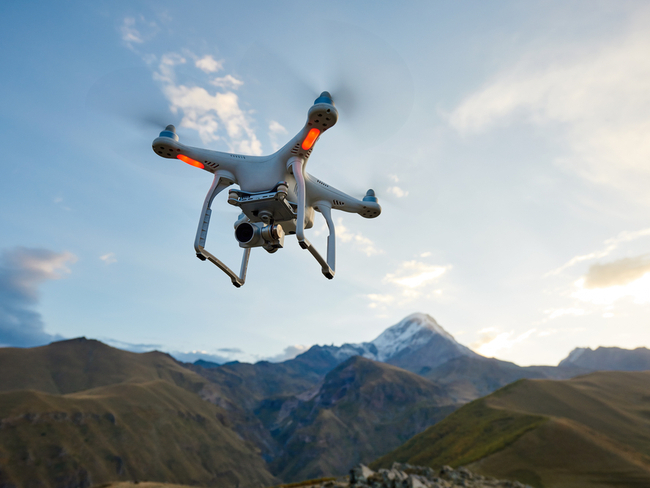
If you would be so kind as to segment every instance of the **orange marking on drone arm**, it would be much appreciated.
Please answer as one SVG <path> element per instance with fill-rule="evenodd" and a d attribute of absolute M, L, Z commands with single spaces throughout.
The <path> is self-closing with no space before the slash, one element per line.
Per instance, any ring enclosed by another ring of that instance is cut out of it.
<path fill-rule="evenodd" d="M 184 155 L 178 153 L 177 158 L 186 163 L 192 166 L 202 169 L 204 169 L 205 165 L 201 163 Z"/>
<path fill-rule="evenodd" d="M 316 128 L 312 128 L 307 135 L 304 140 L 302 144 L 302 148 L 303 150 L 307 150 L 311 149 L 314 144 L 320 133 L 320 130 Z"/>

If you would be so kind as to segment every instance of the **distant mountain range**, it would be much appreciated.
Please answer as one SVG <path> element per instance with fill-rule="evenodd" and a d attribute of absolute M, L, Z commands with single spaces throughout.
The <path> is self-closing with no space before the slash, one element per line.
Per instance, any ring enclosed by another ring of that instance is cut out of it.
<path fill-rule="evenodd" d="M 650 369 L 647 349 L 627 350 L 608 348 L 576 350 L 558 366 L 521 367 L 516 364 L 480 356 L 459 343 L 427 314 L 413 314 L 385 331 L 371 342 L 337 346 L 315 346 L 293 359 L 280 363 L 260 362 L 252 364 L 234 362 L 221 365 L 204 361 L 186 365 L 161 352 L 138 354 L 115 349 L 93 340 L 75 339 L 32 349 L 0 348 L 0 486 L 86 487 L 118 480 L 170 481 L 198 485 L 249 488 L 342 474 L 359 462 L 369 463 L 428 431 L 440 427 L 451 446 L 483 431 L 484 436 L 470 441 L 477 449 L 453 448 L 449 463 L 474 463 L 495 455 L 555 414 L 540 410 L 511 410 L 493 400 L 461 406 L 510 384 L 493 398 L 506 392 L 522 378 L 544 381 L 517 384 L 570 384 L 551 380 L 570 378 L 600 369 Z M 571 401 L 572 389 L 552 386 L 557 401 Z M 428 463 L 442 462 L 440 457 L 432 456 Z M 497 467 L 483 470 L 497 474 Z M 472 428 L 474 420 L 484 423 Z"/>
<path fill-rule="evenodd" d="M 559 363 L 559 367 L 577 367 L 594 370 L 643 371 L 650 370 L 650 350 L 644 347 L 637 348 L 633 350 L 628 350 L 616 347 L 600 347 L 595 350 L 588 348 L 577 348 L 572 351 L 569 356 Z"/>

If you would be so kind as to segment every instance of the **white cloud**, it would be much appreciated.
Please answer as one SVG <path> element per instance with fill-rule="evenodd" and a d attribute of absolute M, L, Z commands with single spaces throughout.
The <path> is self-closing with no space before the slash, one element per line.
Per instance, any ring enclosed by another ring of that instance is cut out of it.
<path fill-rule="evenodd" d="M 138 16 L 138 18 L 132 17 L 125 17 L 120 28 L 121 38 L 130 49 L 134 50 L 134 44 L 141 44 L 153 38 L 159 30 L 155 21 L 148 21 L 142 16 Z"/>
<path fill-rule="evenodd" d="M 308 350 L 310 346 L 300 345 L 290 345 L 285 348 L 282 353 L 269 357 L 264 358 L 262 359 L 271 362 L 281 362 L 286 361 L 292 359 Z"/>
<path fill-rule="evenodd" d="M 387 188 L 387 192 L 392 194 L 399 198 L 402 198 L 408 196 L 409 192 L 404 190 L 397 186 L 394 186 Z"/>
<path fill-rule="evenodd" d="M 274 152 L 280 149 L 284 145 L 279 142 L 279 137 L 288 133 L 287 129 L 278 122 L 273 119 L 269 124 L 269 131 L 268 135 L 272 145 L 272 148 Z"/>
<path fill-rule="evenodd" d="M 173 52 L 162 56 L 155 78 L 163 84 L 163 92 L 170 103 L 170 109 L 174 114 L 182 110 L 183 116 L 180 126 L 196 130 L 204 143 L 218 140 L 222 138 L 218 133 L 222 125 L 225 129 L 230 151 L 254 155 L 262 155 L 261 144 L 251 126 L 251 122 L 246 114 L 239 106 L 239 101 L 237 95 L 231 91 L 219 92 L 212 94 L 202 87 L 196 86 L 189 86 L 176 82 L 175 66 L 186 63 L 186 58 Z"/>
<path fill-rule="evenodd" d="M 519 118 L 538 126 L 557 128 L 569 150 L 568 155 L 557 162 L 593 182 L 616 187 L 650 203 L 647 185 L 650 180 L 650 91 L 647 87 L 650 83 L 650 32 L 647 28 L 648 14 L 642 14 L 637 25 L 630 28 L 626 38 L 608 43 L 596 51 L 578 46 L 561 46 L 549 52 L 538 53 L 499 75 L 487 86 L 466 98 L 451 114 L 448 121 L 462 134 L 483 131 L 498 124 L 507 125 Z M 569 57 L 567 52 L 580 53 Z"/>
<path fill-rule="evenodd" d="M 390 306 L 405 306 L 424 296 L 428 299 L 433 299 L 442 295 L 443 290 L 439 288 L 433 289 L 432 285 L 435 285 L 441 276 L 453 266 L 449 265 L 444 266 L 427 264 L 416 260 L 402 262 L 395 272 L 386 274 L 381 283 L 394 289 L 393 293 L 385 293 L 367 294 L 366 297 L 369 301 L 369 308 L 378 309 L 384 311 Z"/>
<path fill-rule="evenodd" d="M 114 253 L 110 252 L 109 253 L 102 255 L 99 259 L 103 261 L 105 264 L 109 265 L 117 262 L 117 260 Z"/>
<path fill-rule="evenodd" d="M 228 89 L 237 89 L 243 85 L 243 81 L 240 80 L 229 74 L 222 77 L 214 78 L 210 83 L 215 86 Z"/>
<path fill-rule="evenodd" d="M 124 19 L 121 29 L 122 36 L 122 40 L 128 43 L 140 43 L 144 42 L 140 33 L 135 27 L 136 20 L 132 17 L 128 17 Z"/>
<path fill-rule="evenodd" d="M 371 240 L 363 236 L 362 234 L 349 231 L 343 224 L 343 219 L 339 218 L 336 225 L 336 234 L 337 238 L 346 243 L 350 242 L 354 244 L 358 249 L 369 257 L 374 255 L 383 254 L 383 250 L 377 248 Z"/>
<path fill-rule="evenodd" d="M 275 134 L 287 134 L 287 129 L 278 122 L 273 120 L 269 123 L 269 129 L 270 133 Z"/>
<path fill-rule="evenodd" d="M 195 66 L 200 69 L 206 73 L 211 73 L 219 71 L 223 68 L 223 63 L 214 59 L 211 55 L 207 55 L 202 58 L 195 60 Z"/>

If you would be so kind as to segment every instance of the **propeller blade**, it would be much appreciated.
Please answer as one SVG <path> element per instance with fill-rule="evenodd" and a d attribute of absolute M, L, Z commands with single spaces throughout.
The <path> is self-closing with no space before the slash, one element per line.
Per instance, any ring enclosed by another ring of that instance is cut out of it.
<path fill-rule="evenodd" d="M 171 113 L 169 109 L 169 104 L 162 93 L 159 85 L 155 82 L 149 69 L 142 67 L 133 67 L 117 70 L 109 73 L 98 80 L 92 85 L 86 97 L 86 106 L 91 110 L 117 118 L 140 129 L 151 131 L 151 129 L 160 131 L 168 124 L 178 122 L 178 116 Z"/>
<path fill-rule="evenodd" d="M 254 98 L 254 92 L 267 95 L 265 101 L 259 98 L 252 101 L 253 106 L 264 106 L 266 110 L 280 114 L 287 120 L 301 114 L 300 124 L 308 107 L 306 103 L 312 103 L 321 91 L 329 91 L 340 114 L 339 123 L 347 135 L 342 136 L 358 148 L 366 148 L 381 143 L 402 127 L 410 115 L 414 101 L 413 80 L 407 65 L 398 52 L 378 36 L 351 24 L 333 21 L 324 25 L 322 35 L 311 37 L 305 41 L 285 38 L 294 32 L 277 33 L 262 36 L 264 40 L 253 43 L 239 64 L 239 76 L 245 81 L 244 90 Z"/>

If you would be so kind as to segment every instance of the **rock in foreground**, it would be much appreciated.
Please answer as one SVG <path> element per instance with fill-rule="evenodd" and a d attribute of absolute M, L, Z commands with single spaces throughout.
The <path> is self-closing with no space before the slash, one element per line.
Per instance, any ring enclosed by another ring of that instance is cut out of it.
<path fill-rule="evenodd" d="M 394 463 L 391 469 L 381 469 L 375 472 L 366 466 L 361 464 L 350 470 L 349 486 L 356 488 L 452 488 L 460 487 L 469 488 L 532 488 L 517 481 L 495 479 L 476 474 L 462 467 L 457 469 L 446 466 L 439 470 L 435 470 L 429 467 L 414 466 L 409 464 Z M 323 484 L 323 488 L 334 488 L 338 484 L 342 488 L 347 485 L 334 482 L 327 482 Z"/>

